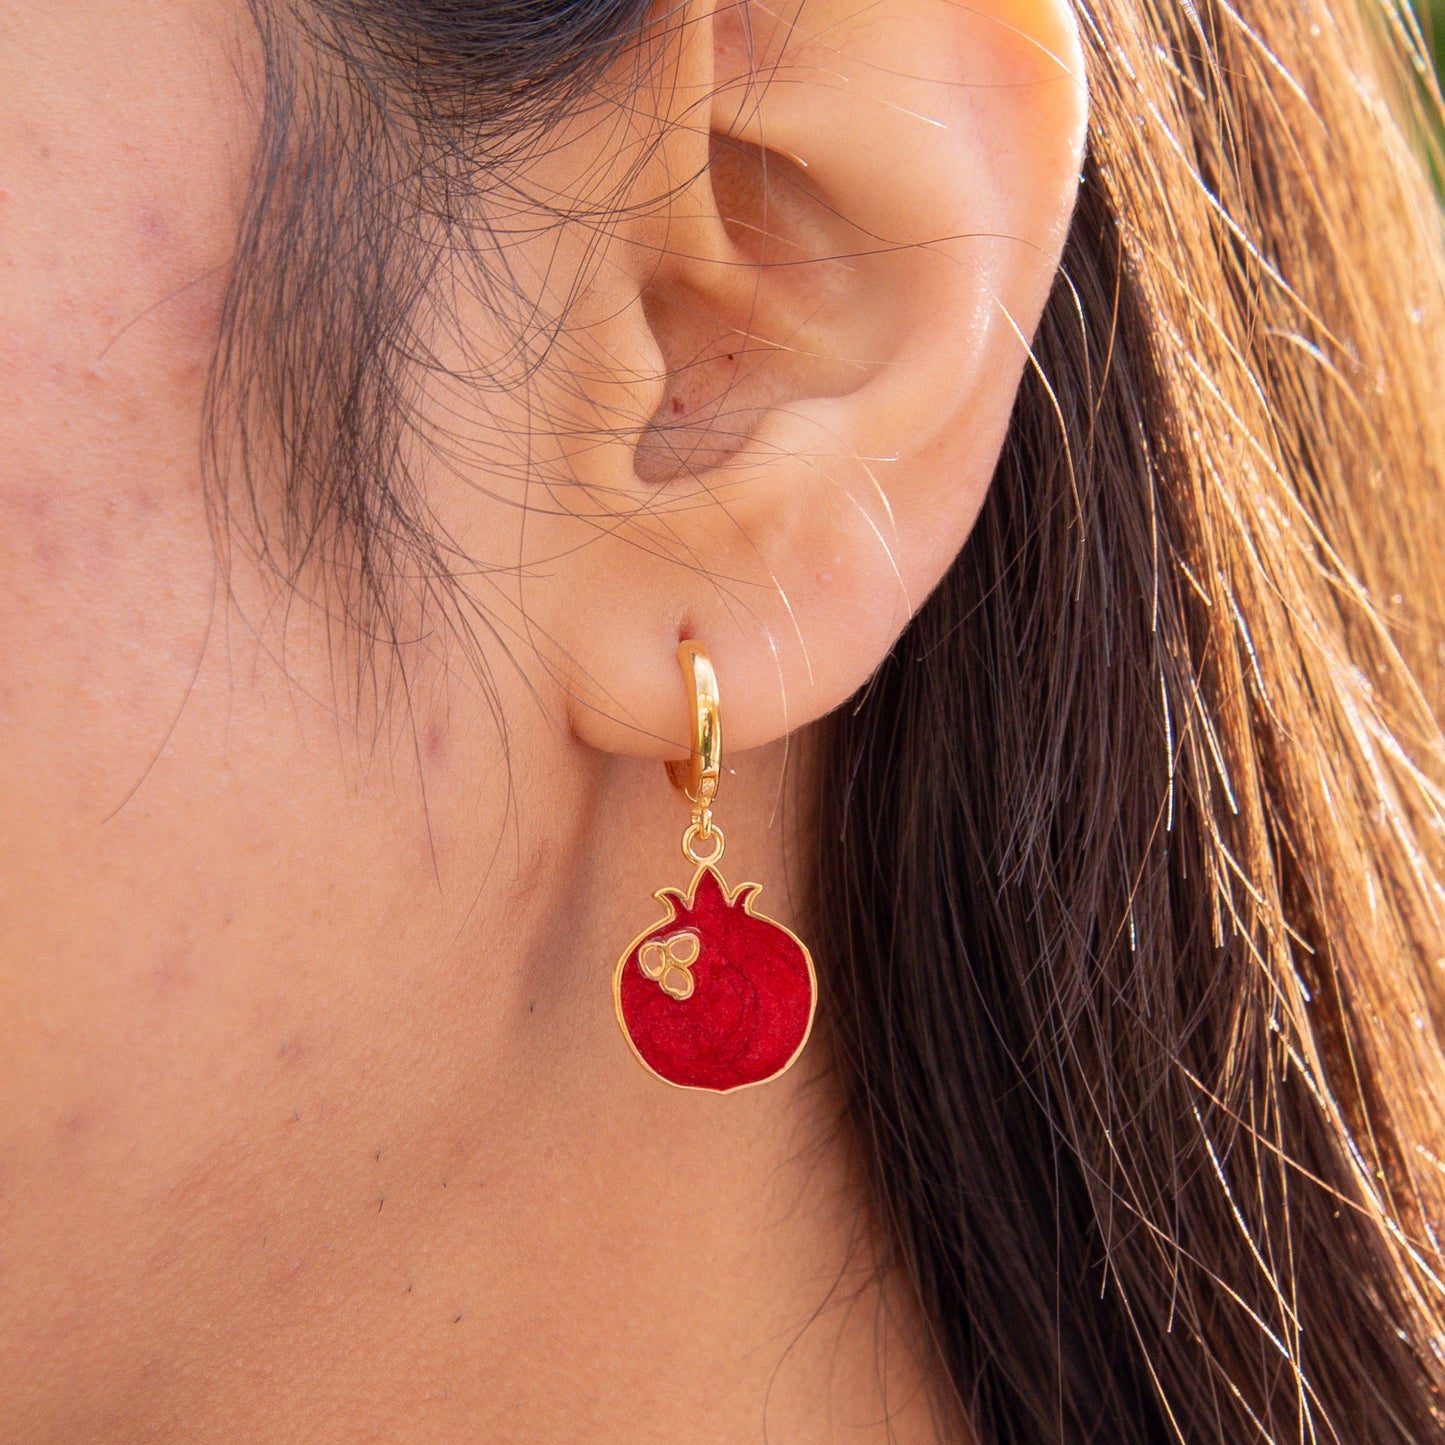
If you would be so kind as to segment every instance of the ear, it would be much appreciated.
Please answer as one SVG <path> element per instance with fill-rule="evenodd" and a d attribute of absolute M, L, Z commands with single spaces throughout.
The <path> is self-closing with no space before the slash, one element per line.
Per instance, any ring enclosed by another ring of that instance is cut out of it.
<path fill-rule="evenodd" d="M 596 748 L 655 758 L 684 752 L 688 725 L 674 656 L 680 636 L 705 642 L 722 683 L 730 750 L 764 744 L 834 708 L 862 685 L 962 547 L 985 496 L 1033 332 L 1052 282 L 1076 193 L 1087 111 L 1081 57 L 1068 0 L 784 0 L 781 10 L 745 0 L 736 4 L 693 3 L 657 22 L 643 90 L 629 72 L 635 148 L 615 153 L 627 194 L 568 326 L 566 401 L 552 412 L 550 440 L 566 470 L 533 530 L 523 612 L 565 698 L 576 735 Z"/>

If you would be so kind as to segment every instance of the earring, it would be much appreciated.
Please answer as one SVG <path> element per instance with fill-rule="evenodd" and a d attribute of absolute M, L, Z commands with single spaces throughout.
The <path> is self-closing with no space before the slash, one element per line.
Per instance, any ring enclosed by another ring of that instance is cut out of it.
<path fill-rule="evenodd" d="M 678 656 L 692 705 L 692 748 L 688 760 L 666 764 L 669 777 L 690 806 L 691 820 L 682 835 L 682 854 L 696 870 L 687 891 L 664 887 L 654 894 L 668 914 L 638 937 L 621 957 L 612 980 L 618 1021 L 637 1059 L 656 1077 L 680 1087 L 725 1093 L 776 1078 L 794 1063 L 809 1036 L 816 1007 L 816 978 L 809 951 L 790 930 L 752 910 L 760 884 L 747 882 L 730 892 L 717 869 L 724 850 L 724 837 L 711 812 L 720 779 L 721 744 L 717 679 L 704 648 L 690 640 L 679 645 Z"/>

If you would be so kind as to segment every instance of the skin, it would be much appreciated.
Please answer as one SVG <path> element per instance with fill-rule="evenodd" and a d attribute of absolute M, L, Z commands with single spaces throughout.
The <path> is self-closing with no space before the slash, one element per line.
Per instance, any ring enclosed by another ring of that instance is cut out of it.
<path fill-rule="evenodd" d="M 284 587 L 239 538 L 222 573 L 197 460 L 203 392 L 258 123 L 257 48 L 245 7 L 225 0 L 0 5 L 0 1409 L 9 1439 L 871 1440 L 940 1439 L 922 1325 L 900 1281 L 883 1271 L 824 1031 L 782 1081 L 724 1099 L 666 1089 L 637 1067 L 611 1016 L 611 965 L 653 913 L 652 889 L 687 882 L 676 839 L 688 818 L 657 764 L 686 734 L 674 648 L 683 627 L 709 645 L 722 682 L 728 879 L 762 879 L 761 909 L 805 933 L 807 725 L 861 684 L 968 535 L 1069 216 L 1085 113 L 1070 20 L 1044 0 L 957 12 L 933 0 L 811 5 L 794 33 L 755 26 L 796 78 L 741 106 L 738 13 L 696 8 L 657 40 L 667 83 L 564 135 L 528 172 L 534 196 L 642 201 L 600 249 L 570 225 L 549 268 L 541 228 L 519 227 L 511 260 L 535 304 L 568 320 L 568 342 L 538 375 L 540 407 L 436 386 L 422 400 L 458 443 L 462 466 L 419 464 L 433 516 L 472 558 L 531 565 L 462 588 L 499 625 L 468 651 L 435 625 L 377 664 L 410 703 L 376 705 L 347 686 L 361 643 L 311 589 Z M 712 157 L 709 129 L 807 160 L 807 180 L 759 221 L 757 163 Z M 556 474 L 575 495 L 690 503 L 604 531 L 577 506 L 530 510 L 525 481 Z M 505 323 L 472 300 L 433 339 L 458 360 L 504 356 Z M 535 462 L 529 479 L 491 465 L 522 429 Z M 728 369 L 742 327 L 766 338 L 760 362 Z M 846 268 L 832 259 L 888 227 L 888 246 Z M 716 420 L 724 390 L 745 422 Z M 674 474 L 680 446 L 702 483 Z"/>

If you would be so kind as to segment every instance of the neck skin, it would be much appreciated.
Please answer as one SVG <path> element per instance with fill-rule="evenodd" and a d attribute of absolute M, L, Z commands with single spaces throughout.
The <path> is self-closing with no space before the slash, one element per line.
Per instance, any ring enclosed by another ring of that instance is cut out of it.
<path fill-rule="evenodd" d="M 279 1191 L 238 1251 L 265 1265 L 272 1288 L 252 1292 L 250 1326 L 226 1345 L 245 1362 L 206 1404 L 237 1435 L 251 1409 L 266 1411 L 265 1433 L 312 1439 L 365 1437 L 504 1440 L 934 1441 L 917 1344 L 922 1332 L 905 1290 L 878 1277 L 874 1232 L 822 1029 L 793 1069 L 769 1085 L 722 1097 L 672 1089 L 649 1077 L 632 1058 L 614 1020 L 608 985 L 614 956 L 654 914 L 653 888 L 687 880 L 675 839 L 687 817 L 657 765 L 609 760 L 595 767 L 591 794 L 570 838 L 538 854 L 512 891 L 514 916 L 523 920 L 514 956 L 477 965 L 487 984 L 482 1004 L 460 1000 L 455 1029 L 412 1041 L 426 1090 L 358 1125 L 330 1183 L 329 1250 L 317 1249 L 315 1221 L 295 1216 Z M 781 749 L 748 757 L 718 800 L 731 837 L 724 876 L 765 880 L 764 908 L 797 925 L 782 826 L 766 827 L 780 797 Z M 309 1079 L 303 1061 L 294 1094 L 327 1114 L 346 1107 L 321 1063 Z M 306 1169 L 308 1108 L 293 1126 L 294 1168 Z"/>
<path fill-rule="evenodd" d="M 240 872 L 211 903 L 182 889 L 167 906 L 202 923 L 174 968 L 153 968 L 150 944 L 117 944 L 144 986 L 126 1028 L 81 1050 L 95 1089 L 78 1095 L 55 1123 L 70 1189 L 40 1194 L 44 1217 L 10 1213 L 17 1236 L 52 1240 L 53 1248 L 11 1256 L 0 1302 L 55 1298 L 57 1276 L 65 1306 L 22 1325 L 14 1377 L 0 1382 L 36 1438 L 572 1441 L 931 1441 L 952 1437 L 932 1423 L 921 1321 L 899 1280 L 879 1277 L 877 1238 L 823 1027 L 780 1080 L 725 1097 L 672 1089 L 634 1060 L 613 1016 L 610 973 L 623 947 L 658 914 L 652 890 L 689 881 L 677 844 L 688 815 L 658 764 L 602 756 L 548 733 L 517 727 L 511 764 L 516 806 L 510 819 L 478 837 L 476 780 L 483 751 L 456 729 L 424 733 L 428 814 L 397 780 L 330 797 L 336 767 L 296 760 L 297 811 L 329 858 L 335 899 L 319 898 L 293 819 L 196 800 Z M 727 759 L 717 815 L 729 838 L 724 877 L 763 881 L 760 910 L 808 935 L 788 878 L 800 871 L 780 820 L 781 747 Z M 219 727 L 207 667 L 193 691 L 197 720 L 178 735 L 177 784 L 193 795 Z M 143 856 L 152 825 L 139 809 L 99 836 L 122 857 Z M 375 809 L 395 826 L 395 853 L 417 855 L 410 872 L 347 841 L 378 836 Z M 233 661 L 214 680 L 216 707 L 235 697 Z"/>
<path fill-rule="evenodd" d="M 304 1438 L 470 1438 L 491 1441 L 934 1441 L 919 1353 L 920 1325 L 904 1288 L 879 1278 L 875 1233 L 822 1029 L 794 1068 L 774 1083 L 723 1098 L 670 1088 L 649 1077 L 632 1058 L 614 1020 L 608 985 L 614 957 L 653 915 L 652 889 L 688 879 L 675 842 L 687 815 L 657 765 L 594 759 L 593 788 L 570 839 L 536 855 L 513 894 L 525 941 L 505 968 L 491 960 L 487 1022 L 461 1031 L 474 1042 L 415 1104 L 426 1118 L 382 1120 L 333 1181 L 336 1249 L 318 1260 L 276 1200 L 278 1232 L 293 1237 L 298 1267 L 244 1344 L 250 1359 L 210 1404 L 232 1422 L 262 1403 L 272 1432 Z M 786 882 L 797 867 L 777 823 L 782 749 L 747 757 L 718 800 L 731 837 L 724 876 L 764 880 L 763 910 L 803 928 Z M 297 1167 L 305 1155 L 305 1115 L 295 1129 Z M 427 1127 L 437 1105 L 452 1127 Z"/>

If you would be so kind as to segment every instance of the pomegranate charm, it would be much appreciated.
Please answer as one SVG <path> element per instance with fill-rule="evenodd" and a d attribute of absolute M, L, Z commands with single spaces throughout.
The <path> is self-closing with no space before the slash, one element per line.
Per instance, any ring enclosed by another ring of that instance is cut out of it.
<path fill-rule="evenodd" d="M 725 1092 L 775 1078 L 796 1059 L 810 1033 L 816 1002 L 816 980 L 808 951 L 790 930 L 751 910 L 760 885 L 746 882 L 731 893 L 714 867 L 707 863 L 700 865 L 686 894 L 668 887 L 655 894 L 669 914 L 635 941 L 619 962 L 614 978 L 614 996 L 619 1020 L 637 1058 L 659 1078 L 677 1086 Z"/>
<path fill-rule="evenodd" d="M 704 650 L 696 642 L 683 642 L 678 653 L 693 706 L 692 752 L 687 761 L 667 764 L 670 777 L 689 802 L 693 819 L 682 836 L 682 853 L 696 870 L 687 891 L 664 887 L 654 895 L 668 912 L 629 945 L 614 971 L 613 992 L 618 1021 L 636 1058 L 656 1077 L 678 1087 L 725 1093 L 776 1078 L 798 1058 L 811 1030 L 817 999 L 816 977 L 808 950 L 788 928 L 752 910 L 761 885 L 747 881 L 731 892 L 717 868 L 724 846 L 722 830 L 713 822 L 711 807 L 720 778 L 720 735 L 716 676 Z"/>

